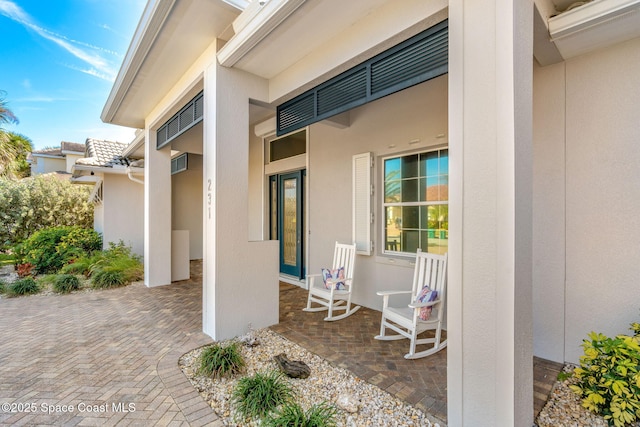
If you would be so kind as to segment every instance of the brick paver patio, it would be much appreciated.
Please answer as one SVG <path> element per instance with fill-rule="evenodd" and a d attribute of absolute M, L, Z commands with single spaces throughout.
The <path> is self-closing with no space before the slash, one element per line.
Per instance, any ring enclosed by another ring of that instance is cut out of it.
<path fill-rule="evenodd" d="M 0 300 L 0 425 L 158 425 L 223 426 L 221 422 L 183 374 L 176 362 L 181 355 L 212 340 L 201 332 L 202 284 L 196 262 L 193 280 L 156 288 L 147 288 L 138 283 L 125 288 L 68 295 L 35 296 Z M 363 308 L 349 318 L 336 322 L 324 322 L 322 313 L 301 312 L 306 296 L 305 290 L 281 283 L 280 324 L 271 328 L 320 356 L 439 418 L 446 421 L 446 350 L 426 358 L 411 361 L 403 360 L 407 342 L 381 342 L 372 340 L 379 326 L 379 312 Z M 537 362 L 534 367 L 536 386 L 536 414 L 544 402 L 559 367 Z"/>
<path fill-rule="evenodd" d="M 91 425 L 192 425 L 223 425 L 212 410 L 199 395 L 177 365 L 178 358 L 187 351 L 212 341 L 201 330 L 201 280 L 183 282 L 166 287 L 148 288 L 139 283 L 119 289 L 59 296 L 35 296 L 0 300 L 0 425 L 53 425 L 58 426 Z"/>

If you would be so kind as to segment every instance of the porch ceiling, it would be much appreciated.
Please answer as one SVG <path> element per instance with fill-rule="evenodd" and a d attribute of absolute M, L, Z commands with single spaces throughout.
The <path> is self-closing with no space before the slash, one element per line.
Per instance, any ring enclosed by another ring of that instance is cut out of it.
<path fill-rule="evenodd" d="M 232 5 L 232 0 L 150 0 L 143 13 L 111 92 L 102 111 L 101 118 L 104 122 L 137 128 L 144 128 L 144 119 L 195 61 L 217 38 L 224 37 L 225 32 L 241 11 Z"/>

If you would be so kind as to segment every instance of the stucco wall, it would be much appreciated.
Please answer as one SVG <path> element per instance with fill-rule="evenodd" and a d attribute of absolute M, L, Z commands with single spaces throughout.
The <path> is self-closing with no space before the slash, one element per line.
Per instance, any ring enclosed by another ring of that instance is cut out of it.
<path fill-rule="evenodd" d="M 379 310 L 382 306 L 381 298 L 375 294 L 379 290 L 406 289 L 411 287 L 413 267 L 410 263 L 411 258 L 393 259 L 379 255 L 383 223 L 379 219 L 384 218 L 381 205 L 381 157 L 423 150 L 427 147 L 446 146 L 447 139 L 436 135 L 447 134 L 447 75 L 432 80 L 350 111 L 351 126 L 341 129 L 321 123 L 310 126 L 309 143 L 308 193 L 309 197 L 309 236 L 308 273 L 319 273 L 321 268 L 330 266 L 335 241 L 352 242 L 352 156 L 364 152 L 373 152 L 375 159 L 373 182 L 376 191 L 373 203 L 375 218 L 373 238 L 376 252 L 370 256 L 357 256 L 355 270 L 355 282 L 354 299 L 356 303 Z"/>
<path fill-rule="evenodd" d="M 534 69 L 534 146 L 535 176 L 534 199 L 534 296 L 534 337 L 535 353 L 555 360 L 576 362 L 582 353 L 581 342 L 591 330 L 612 336 L 628 332 L 628 323 L 638 320 L 638 284 L 640 280 L 640 265 L 637 261 L 640 236 L 640 200 L 636 197 L 640 192 L 640 162 L 638 114 L 640 101 L 640 38 L 616 46 L 572 59 L 563 64 Z M 565 310 L 563 320 L 560 309 L 563 303 Z M 566 241 L 566 253 L 561 248 Z M 564 337 L 564 348 L 559 347 Z"/>
<path fill-rule="evenodd" d="M 201 155 L 188 153 L 188 170 L 172 175 L 172 230 L 189 230 L 189 259 L 202 259 L 203 255 L 203 245 L 202 190 L 202 176 L 203 164 Z"/>
<path fill-rule="evenodd" d="M 144 195 L 144 186 L 129 180 L 126 175 L 114 174 L 105 174 L 103 186 L 103 236 L 104 246 L 107 247 L 109 242 L 117 243 L 121 240 L 132 248 L 133 252 L 140 255 L 144 253 L 144 226 L 143 221 L 144 209 L 143 205 Z"/>
<path fill-rule="evenodd" d="M 65 170 L 70 173 L 72 168 L 75 164 L 76 160 L 84 157 L 84 154 L 77 154 L 79 155 L 71 154 L 66 154 L 65 157 Z"/>
<path fill-rule="evenodd" d="M 31 168 L 31 172 L 32 176 L 54 172 L 61 171 L 66 171 L 66 162 L 64 158 L 35 157 L 36 161 L 36 165 L 32 164 Z"/>
<path fill-rule="evenodd" d="M 263 198 L 265 177 L 264 176 L 264 152 L 261 137 L 257 137 L 253 131 L 254 126 L 250 126 L 249 139 L 249 173 L 248 218 L 248 236 L 250 241 L 257 241 L 265 239 L 263 227 L 263 210 L 264 202 Z"/>

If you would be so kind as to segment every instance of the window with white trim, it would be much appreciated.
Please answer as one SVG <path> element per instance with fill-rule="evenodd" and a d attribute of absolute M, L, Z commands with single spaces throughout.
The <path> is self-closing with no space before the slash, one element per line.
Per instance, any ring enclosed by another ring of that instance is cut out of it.
<path fill-rule="evenodd" d="M 383 254 L 414 254 L 419 247 L 423 251 L 442 254 L 448 251 L 448 149 L 440 149 L 425 152 L 383 159 L 383 178 L 384 198 L 383 203 L 384 225 L 383 235 L 384 241 Z"/>

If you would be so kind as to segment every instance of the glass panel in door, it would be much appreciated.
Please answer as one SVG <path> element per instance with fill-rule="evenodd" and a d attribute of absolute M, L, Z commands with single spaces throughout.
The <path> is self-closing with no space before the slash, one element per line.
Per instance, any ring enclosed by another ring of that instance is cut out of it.
<path fill-rule="evenodd" d="M 298 278 L 304 277 L 303 256 L 303 205 L 302 201 L 303 187 L 303 177 L 304 171 L 298 171 L 272 177 L 272 184 L 277 181 L 278 190 L 277 205 L 277 230 L 271 229 L 277 232 L 277 237 L 280 242 L 280 272 Z M 273 207 L 274 200 L 272 197 L 272 215 L 274 214 Z"/>

